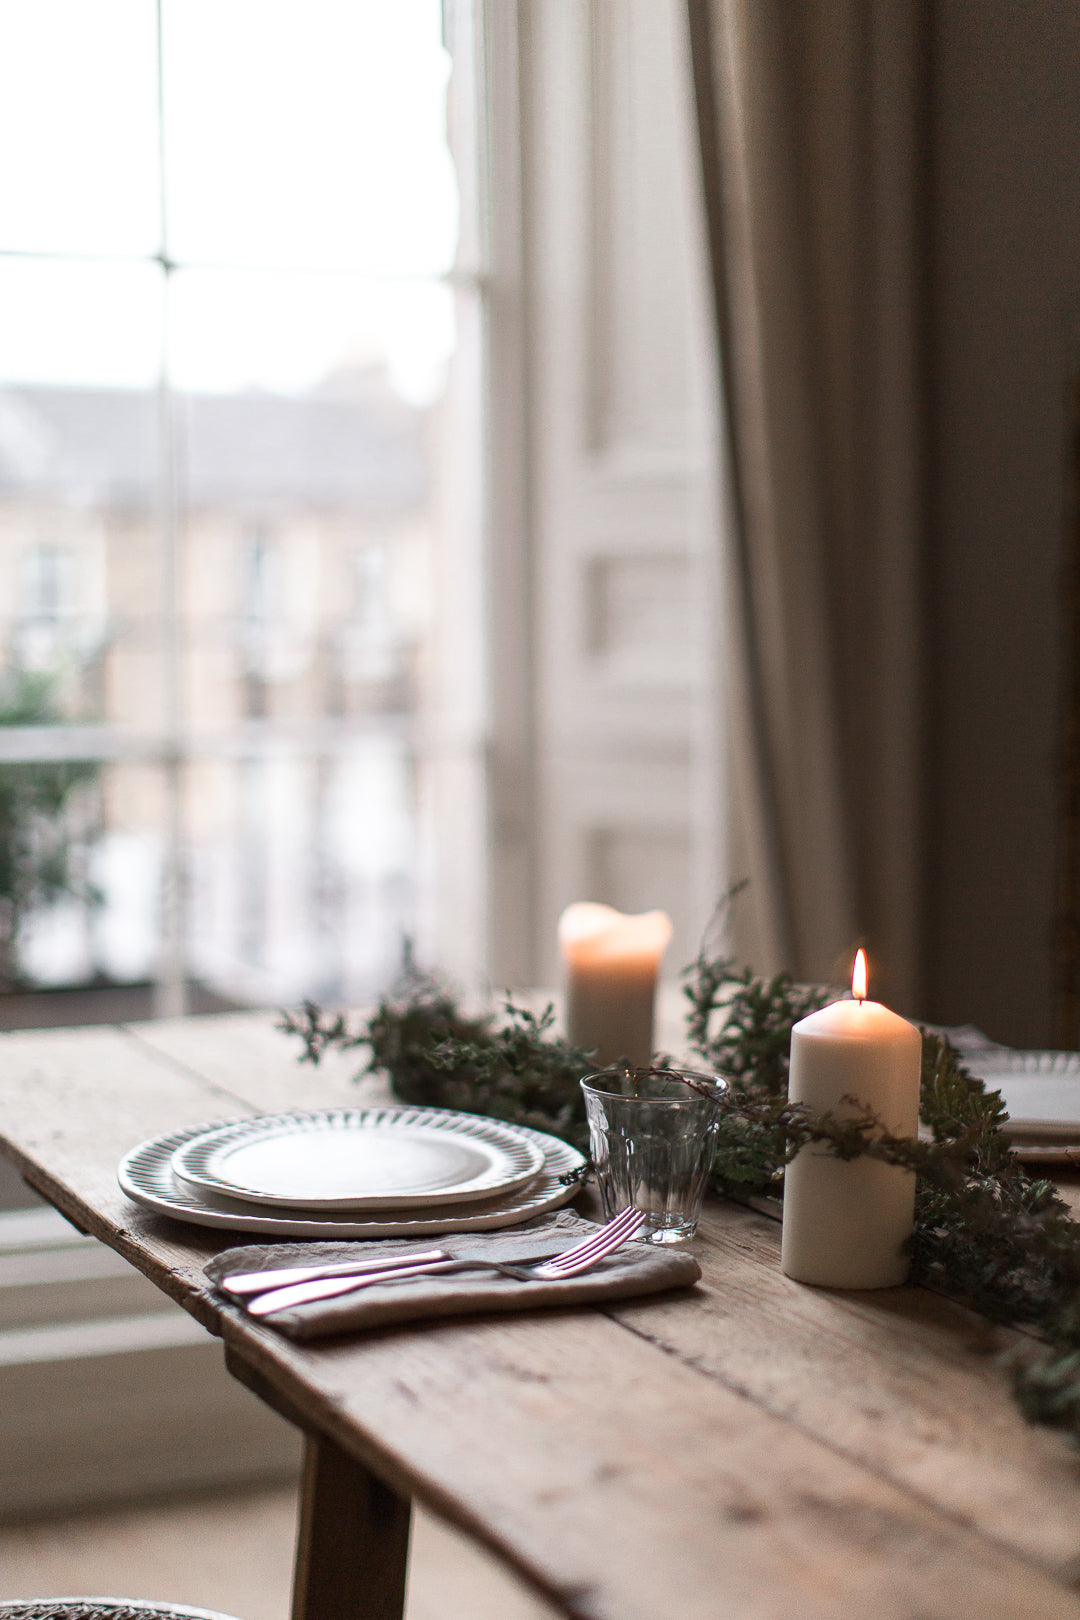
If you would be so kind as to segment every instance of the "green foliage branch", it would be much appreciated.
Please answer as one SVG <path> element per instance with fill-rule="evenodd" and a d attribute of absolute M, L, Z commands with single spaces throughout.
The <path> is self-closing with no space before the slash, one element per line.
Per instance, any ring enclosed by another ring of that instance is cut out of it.
<path fill-rule="evenodd" d="M 705 950 L 686 972 L 688 1046 L 699 1060 L 729 1078 L 732 1105 L 724 1115 L 713 1171 L 715 1190 L 737 1198 L 782 1196 L 784 1169 L 801 1147 L 816 1143 L 843 1160 L 866 1155 L 916 1172 L 916 1209 L 912 1248 L 912 1279 L 967 1303 L 996 1322 L 1024 1329 L 1031 1337 L 1010 1355 L 1018 1401 L 1029 1418 L 1063 1427 L 1080 1437 L 1080 1228 L 1050 1182 L 1026 1173 L 1001 1130 L 1006 1113 L 1000 1094 L 969 1073 L 945 1039 L 924 1030 L 918 1138 L 895 1136 L 853 1098 L 845 1098 L 846 1113 L 815 1113 L 787 1099 L 791 1025 L 834 997 L 823 987 L 798 985 L 785 973 L 764 980 Z M 397 1096 L 408 1103 L 479 1113 L 545 1130 L 587 1151 L 588 1135 L 578 1079 L 596 1065 L 596 1053 L 572 1046 L 555 1033 L 553 1009 L 537 1015 L 508 1001 L 502 1018 L 467 1015 L 449 990 L 408 961 L 402 978 L 367 1021 L 352 1029 L 343 1015 L 329 1017 L 312 1003 L 283 1018 L 282 1027 L 302 1041 L 301 1061 L 318 1062 L 326 1049 L 367 1049 L 364 1073 L 384 1070 Z"/>
<path fill-rule="evenodd" d="M 100 898 L 83 871 L 90 838 L 74 829 L 68 816 L 76 790 L 95 781 L 100 769 L 95 761 L 68 761 L 11 762 L 0 765 L 0 987 L 8 988 L 23 982 L 19 967 L 19 946 L 27 921 L 36 910 L 70 894 L 92 905 Z M 0 684 L 0 727 L 57 725 L 62 718 L 51 676 L 15 669 Z"/>
<path fill-rule="evenodd" d="M 416 1106 L 441 1106 L 484 1115 L 548 1132 L 587 1152 L 588 1132 L 579 1078 L 596 1068 L 596 1052 L 573 1046 L 555 1033 L 552 1006 L 537 1014 L 507 998 L 501 1018 L 464 1013 L 453 993 L 436 978 L 418 969 L 408 948 L 400 979 L 367 1020 L 353 1030 L 342 1013 L 327 1018 L 315 1004 L 306 1001 L 299 1014 L 284 1013 L 281 1027 L 303 1041 L 302 1061 L 317 1063 L 326 1050 L 364 1048 L 369 1056 L 359 1074 L 386 1072 L 396 1097 Z"/>

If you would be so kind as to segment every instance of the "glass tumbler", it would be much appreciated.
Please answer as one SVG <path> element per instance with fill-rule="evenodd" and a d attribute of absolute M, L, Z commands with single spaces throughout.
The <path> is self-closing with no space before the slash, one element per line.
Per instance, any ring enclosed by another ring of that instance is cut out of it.
<path fill-rule="evenodd" d="M 651 1243 L 675 1242 L 691 1237 L 696 1229 L 728 1083 L 718 1075 L 678 1069 L 615 1067 L 582 1079 L 591 1146 L 605 1217 L 609 1218 L 631 1204 L 648 1215 L 641 1236 Z"/>

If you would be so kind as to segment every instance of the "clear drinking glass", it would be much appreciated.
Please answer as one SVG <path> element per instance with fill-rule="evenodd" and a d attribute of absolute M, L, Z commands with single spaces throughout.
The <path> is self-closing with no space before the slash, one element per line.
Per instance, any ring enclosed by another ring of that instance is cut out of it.
<path fill-rule="evenodd" d="M 606 1218 L 633 1204 L 649 1217 L 640 1236 L 653 1243 L 676 1242 L 693 1236 L 698 1221 L 728 1083 L 718 1075 L 679 1069 L 615 1067 L 581 1080 L 590 1132 L 590 1144 Z"/>

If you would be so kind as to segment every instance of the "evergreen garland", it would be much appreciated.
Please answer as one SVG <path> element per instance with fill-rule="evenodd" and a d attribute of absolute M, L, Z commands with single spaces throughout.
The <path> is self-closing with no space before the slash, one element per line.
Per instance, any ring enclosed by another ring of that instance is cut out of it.
<path fill-rule="evenodd" d="M 1027 1417 L 1080 1433 L 1080 1228 L 1050 1182 L 1027 1174 L 1000 1128 L 1006 1112 L 1000 1096 L 970 1074 L 945 1040 L 924 1030 L 919 1139 L 892 1136 L 870 1112 L 842 1118 L 787 1101 L 791 1025 L 834 997 L 822 987 L 796 985 L 786 973 L 764 980 L 705 950 L 687 972 L 687 1046 L 703 1063 L 728 1077 L 732 1106 L 723 1116 L 713 1172 L 714 1189 L 731 1197 L 782 1196 L 784 1167 L 804 1144 L 817 1143 L 844 1160 L 865 1154 L 917 1172 L 911 1278 L 972 1306 L 993 1321 L 1027 1329 L 1038 1338 L 1010 1358 L 1018 1399 Z M 596 1053 L 573 1046 L 554 1033 L 553 1008 L 538 1016 L 508 1000 L 503 1018 L 466 1015 L 448 989 L 407 959 L 402 978 L 369 1019 L 353 1030 L 342 1014 L 327 1018 L 313 1002 L 282 1018 L 281 1027 L 302 1040 L 301 1061 L 317 1063 L 326 1049 L 367 1049 L 364 1073 L 384 1071 L 401 1101 L 482 1114 L 549 1132 L 587 1152 L 588 1134 L 579 1079 L 596 1066 Z"/>
<path fill-rule="evenodd" d="M 398 1099 L 417 1106 L 440 1106 L 497 1118 L 553 1134 L 588 1153 L 588 1130 L 579 1079 L 597 1067 L 595 1052 L 573 1046 L 554 1033 L 554 1010 L 550 1006 L 539 1016 L 507 999 L 502 1020 L 464 1014 L 454 996 L 437 978 L 418 969 L 408 948 L 401 976 L 391 992 L 380 1001 L 369 1020 L 352 1030 L 341 1013 L 327 1019 L 316 1005 L 306 1001 L 299 1015 L 284 1013 L 280 1027 L 303 1041 L 302 1061 L 317 1063 L 326 1049 L 366 1048 L 369 1057 L 359 1074 L 385 1072 Z"/>

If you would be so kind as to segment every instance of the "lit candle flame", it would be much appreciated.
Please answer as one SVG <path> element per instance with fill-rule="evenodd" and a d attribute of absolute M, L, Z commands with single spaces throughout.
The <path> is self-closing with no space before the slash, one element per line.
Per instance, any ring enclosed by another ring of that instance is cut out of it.
<path fill-rule="evenodd" d="M 861 948 L 857 950 L 852 973 L 852 997 L 860 1002 L 864 1001 L 867 995 L 867 968 L 865 951 Z"/>

